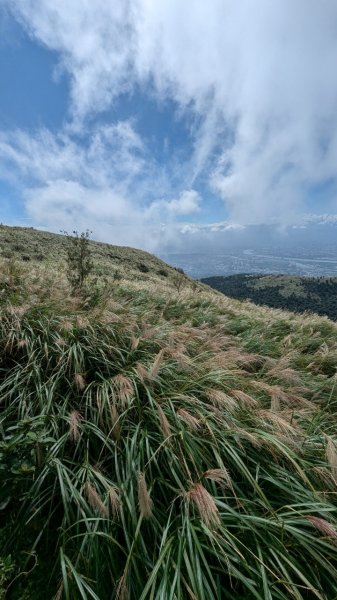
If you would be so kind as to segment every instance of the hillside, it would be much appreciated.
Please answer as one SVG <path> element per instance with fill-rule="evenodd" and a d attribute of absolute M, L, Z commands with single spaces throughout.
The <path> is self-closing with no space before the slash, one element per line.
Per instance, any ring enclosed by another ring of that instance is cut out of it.
<path fill-rule="evenodd" d="M 337 324 L 326 318 L 290 313 L 235 300 L 188 278 L 144 252 L 92 243 L 94 271 L 82 290 L 71 289 L 66 272 L 66 239 L 30 230 L 2 228 L 0 348 L 0 598 L 12 600 L 124 600 L 321 599 L 337 598 L 337 433 L 336 412 Z M 41 247 L 43 259 L 34 256 L 34 243 Z M 6 245 L 14 236 L 19 249 Z M 150 270 L 139 270 L 140 261 Z"/>
<path fill-rule="evenodd" d="M 250 300 L 257 304 L 299 312 L 309 311 L 321 315 L 325 315 L 334 320 L 337 320 L 337 277 L 305 277 L 285 275 L 259 275 L 241 274 L 230 276 L 220 276 L 204 278 L 202 282 L 231 297 Z"/>
<path fill-rule="evenodd" d="M 42 265 L 60 263 L 66 258 L 67 239 L 65 235 L 51 233 L 31 228 L 11 227 L 0 225 L 0 257 L 15 260 L 21 263 L 26 262 L 41 263 Z M 115 246 L 108 244 L 90 241 L 92 259 L 95 265 L 95 275 L 112 277 L 116 272 L 123 277 L 145 280 L 159 277 L 165 278 L 174 273 L 174 269 L 148 252 L 128 247 Z"/>

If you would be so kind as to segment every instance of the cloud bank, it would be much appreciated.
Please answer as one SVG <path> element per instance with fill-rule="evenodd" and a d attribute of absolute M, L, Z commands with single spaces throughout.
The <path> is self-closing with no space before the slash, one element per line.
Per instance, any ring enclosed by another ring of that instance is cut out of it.
<path fill-rule="evenodd" d="M 96 197 L 100 219 L 122 219 L 124 210 L 144 228 L 157 224 L 160 239 L 161 225 L 199 211 L 207 200 L 207 191 L 223 201 L 230 220 L 242 224 L 267 222 L 274 219 L 289 224 L 307 209 L 312 190 L 336 178 L 337 144 L 337 5 L 335 0 L 254 0 L 215 0 L 211 2 L 167 0 L 73 0 L 69 3 L 64 0 L 2 0 L 6 6 L 34 40 L 59 54 L 58 75 L 66 73 L 72 83 L 67 127 L 56 136 L 47 131 L 35 133 L 10 132 L 2 135 L 0 157 L 27 178 L 28 171 L 31 184 L 26 183 L 27 211 L 38 219 L 40 205 L 46 215 L 53 214 L 56 198 L 60 197 L 59 214 L 85 213 L 90 198 Z M 176 185 L 172 185 L 172 165 L 161 165 L 137 132 L 137 125 L 127 121 L 101 126 L 91 126 L 90 142 L 84 145 L 75 139 L 100 112 L 108 110 L 121 95 L 139 89 L 159 102 L 172 99 L 182 119 L 188 115 L 193 142 L 190 154 Z M 337 210 L 337 199 L 332 193 L 325 202 L 321 195 L 321 212 Z M 203 199 L 198 189 L 201 180 L 203 185 Z"/>

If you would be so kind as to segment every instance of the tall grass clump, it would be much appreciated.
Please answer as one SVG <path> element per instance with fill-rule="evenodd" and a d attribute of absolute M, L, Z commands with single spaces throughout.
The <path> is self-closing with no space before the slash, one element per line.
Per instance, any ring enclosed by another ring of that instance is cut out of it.
<path fill-rule="evenodd" d="M 186 324 L 167 321 L 164 310 L 156 328 L 149 321 L 160 318 L 146 306 L 132 309 L 128 298 L 125 315 L 112 323 L 106 318 L 60 316 L 50 311 L 3 309 L 0 322 L 0 482 L 0 512 L 7 527 L 1 556 L 14 558 L 15 570 L 7 586 L 12 598 L 23 597 L 26 585 L 30 598 L 59 599 L 201 600 L 238 599 L 311 599 L 330 600 L 337 597 L 337 527 L 336 500 L 337 439 L 333 406 L 335 400 L 334 379 L 321 375 L 316 383 L 304 372 L 295 372 L 286 361 L 247 352 L 220 322 L 214 327 L 206 323 L 193 326 L 186 300 Z"/>

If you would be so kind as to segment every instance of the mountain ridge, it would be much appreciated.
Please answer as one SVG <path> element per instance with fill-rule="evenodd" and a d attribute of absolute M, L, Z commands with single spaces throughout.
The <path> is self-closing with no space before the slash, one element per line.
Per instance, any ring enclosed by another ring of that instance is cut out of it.
<path fill-rule="evenodd" d="M 231 297 L 243 300 L 249 300 L 256 304 L 302 313 L 308 311 L 324 316 L 325 315 L 334 320 L 337 320 L 337 276 L 306 276 L 271 274 L 243 274 L 236 275 L 201 278 L 202 282 L 219 291 Z"/>

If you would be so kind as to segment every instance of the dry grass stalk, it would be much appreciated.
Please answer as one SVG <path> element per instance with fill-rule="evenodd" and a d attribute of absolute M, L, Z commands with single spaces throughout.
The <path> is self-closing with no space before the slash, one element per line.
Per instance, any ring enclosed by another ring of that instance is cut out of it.
<path fill-rule="evenodd" d="M 160 405 L 157 405 L 158 413 L 160 424 L 160 425 L 164 438 L 169 438 L 172 434 L 171 430 L 170 425 L 166 416 Z"/>
<path fill-rule="evenodd" d="M 63 595 L 64 588 L 63 581 L 61 581 L 59 585 L 56 593 L 54 597 L 53 596 L 53 600 L 61 600 Z"/>
<path fill-rule="evenodd" d="M 274 377 L 287 383 L 294 384 L 301 384 L 301 379 L 298 373 L 293 369 L 289 367 L 283 367 L 279 364 L 276 364 L 273 368 L 268 371 L 268 376 Z"/>
<path fill-rule="evenodd" d="M 74 410 L 70 413 L 69 418 L 69 437 L 71 441 L 76 442 L 79 440 L 80 436 L 80 423 L 82 418 L 80 412 L 75 410 Z"/>
<path fill-rule="evenodd" d="M 323 483 L 323 484 L 329 488 L 335 487 L 336 483 L 336 481 L 331 472 L 331 471 L 324 467 L 319 467 L 317 466 L 313 468 L 313 472 L 316 474 Z"/>
<path fill-rule="evenodd" d="M 250 408 L 254 408 L 254 407 L 258 406 L 258 404 L 257 400 L 248 394 L 240 390 L 231 390 L 231 394 L 241 403 L 246 406 Z"/>
<path fill-rule="evenodd" d="M 129 596 L 126 583 L 126 579 L 125 572 L 119 581 L 116 591 L 115 596 L 116 600 L 129 600 Z"/>
<path fill-rule="evenodd" d="M 220 520 L 219 513 L 214 500 L 210 493 L 206 490 L 202 484 L 197 483 L 186 493 L 186 497 L 189 502 L 193 502 L 198 511 L 201 518 L 207 527 L 216 526 L 220 524 Z"/>
<path fill-rule="evenodd" d="M 66 342 L 64 338 L 60 336 L 57 336 L 56 340 L 55 341 L 56 345 L 60 347 L 62 347 L 66 345 Z"/>
<path fill-rule="evenodd" d="M 135 369 L 137 374 L 142 382 L 151 379 L 151 376 L 144 365 L 143 364 L 138 362 L 136 365 Z"/>
<path fill-rule="evenodd" d="M 222 352 L 214 359 L 216 363 L 225 368 L 230 369 L 237 366 L 242 367 L 246 371 L 256 367 L 261 367 L 266 361 L 266 359 L 258 354 L 251 354 L 248 352 L 246 352 L 240 348 L 233 347 L 228 350 Z M 233 340 L 227 337 L 226 342 L 227 347 L 229 344 L 233 345 Z"/>
<path fill-rule="evenodd" d="M 186 350 L 184 346 L 180 346 L 176 348 L 168 348 L 166 349 L 166 353 L 181 367 L 186 368 L 190 368 L 192 364 L 192 361 L 190 357 L 185 353 L 185 349 Z"/>
<path fill-rule="evenodd" d="M 25 339 L 20 339 L 17 343 L 17 347 L 21 349 L 22 348 L 26 347 L 27 345 L 27 340 Z"/>
<path fill-rule="evenodd" d="M 158 375 L 162 364 L 165 350 L 161 349 L 155 358 L 152 366 L 150 370 L 150 372 L 151 378 L 155 379 Z"/>
<path fill-rule="evenodd" d="M 233 410 L 237 408 L 237 402 L 230 396 L 221 390 L 211 388 L 207 392 L 207 396 L 210 401 L 216 406 L 220 408 L 225 408 Z"/>
<path fill-rule="evenodd" d="M 136 350 L 138 347 L 140 341 L 140 337 L 138 337 L 132 336 L 131 341 L 131 348 L 132 350 Z"/>
<path fill-rule="evenodd" d="M 84 377 L 83 374 L 79 373 L 75 373 L 74 377 L 74 381 L 76 386 L 79 391 L 83 391 L 84 390 L 86 386 L 86 382 Z"/>
<path fill-rule="evenodd" d="M 118 492 L 115 487 L 110 487 L 108 492 L 109 496 L 109 501 L 110 511 L 113 519 L 117 519 L 118 518 L 121 506 L 120 496 L 119 496 Z"/>
<path fill-rule="evenodd" d="M 118 441 L 120 440 L 121 436 L 121 430 L 120 426 L 119 421 L 118 422 L 119 416 L 117 410 L 113 402 L 110 402 L 110 408 L 111 420 L 112 430 L 111 432 L 114 438 Z"/>
<path fill-rule="evenodd" d="M 196 430 L 200 427 L 199 421 L 198 419 L 189 413 L 189 412 L 182 408 L 177 409 L 177 414 L 192 430 Z"/>
<path fill-rule="evenodd" d="M 138 499 L 140 512 L 143 518 L 147 518 L 151 517 L 153 510 L 153 502 L 150 496 L 147 486 L 144 473 L 140 473 L 138 477 Z"/>
<path fill-rule="evenodd" d="M 270 410 L 274 412 L 279 412 L 281 409 L 281 405 L 279 396 L 276 392 L 275 394 L 271 394 L 271 397 Z"/>
<path fill-rule="evenodd" d="M 60 322 L 60 326 L 62 330 L 67 331 L 69 331 L 73 329 L 73 322 L 68 319 L 62 319 Z"/>
<path fill-rule="evenodd" d="M 276 385 L 271 385 L 261 381 L 251 381 L 251 383 L 256 389 L 261 390 L 267 393 L 271 397 L 272 405 L 276 407 L 271 410 L 280 410 L 281 406 L 281 401 L 288 405 L 289 401 L 289 397 L 281 387 Z"/>
<path fill-rule="evenodd" d="M 214 481 L 225 487 L 229 487 L 232 488 L 232 483 L 229 472 L 226 468 L 219 468 L 215 469 L 210 469 L 204 472 L 202 476 L 206 478 Z"/>
<path fill-rule="evenodd" d="M 248 431 L 247 430 L 236 426 L 235 430 L 239 435 L 241 437 L 251 443 L 254 447 L 259 448 L 261 447 L 262 443 L 262 441 L 258 438 L 252 432 Z"/>
<path fill-rule="evenodd" d="M 90 482 L 86 482 L 84 486 L 84 491 L 87 498 L 88 502 L 91 507 L 99 512 L 103 517 L 108 517 L 109 513 L 108 508 L 104 504 L 101 499 L 94 485 L 93 486 Z"/>
<path fill-rule="evenodd" d="M 327 442 L 326 453 L 327 461 L 331 468 L 331 472 L 334 479 L 337 481 L 337 450 L 335 444 L 333 440 L 330 436 L 327 436 Z"/>
<path fill-rule="evenodd" d="M 335 540 L 337 540 L 337 531 L 333 525 L 324 519 L 318 517 L 312 516 L 308 516 L 307 519 L 311 522 L 314 527 L 326 536 Z"/>
<path fill-rule="evenodd" d="M 125 406 L 134 394 L 134 390 L 132 382 L 129 378 L 122 374 L 117 374 L 113 379 L 113 385 L 116 390 L 118 398 L 121 402 L 122 406 Z"/>
<path fill-rule="evenodd" d="M 143 327 L 142 334 L 142 336 L 141 336 L 143 340 L 155 338 L 156 334 L 156 329 L 153 328 L 145 324 Z"/>
<path fill-rule="evenodd" d="M 80 315 L 77 315 L 76 318 L 76 326 L 79 328 L 87 327 L 89 323 L 88 319 Z"/>
<path fill-rule="evenodd" d="M 300 432 L 296 428 L 283 417 L 279 414 L 275 412 L 266 410 L 262 410 L 257 413 L 262 419 L 268 421 L 273 424 L 276 428 L 278 430 L 282 433 L 286 435 L 290 435 L 295 436 Z"/>

